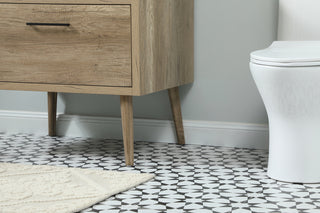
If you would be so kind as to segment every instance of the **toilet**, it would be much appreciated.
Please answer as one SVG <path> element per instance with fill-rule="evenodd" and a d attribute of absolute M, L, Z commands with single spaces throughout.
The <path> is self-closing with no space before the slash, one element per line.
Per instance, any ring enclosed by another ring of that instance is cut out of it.
<path fill-rule="evenodd" d="M 279 18 L 278 41 L 273 42 L 268 48 L 252 52 L 250 59 L 250 69 L 253 77 L 266 108 L 269 121 L 269 150 L 268 173 L 269 177 L 280 181 L 296 183 L 320 183 L 320 32 L 319 27 L 320 13 L 317 12 L 320 7 L 320 1 L 316 0 L 279 0 Z"/>

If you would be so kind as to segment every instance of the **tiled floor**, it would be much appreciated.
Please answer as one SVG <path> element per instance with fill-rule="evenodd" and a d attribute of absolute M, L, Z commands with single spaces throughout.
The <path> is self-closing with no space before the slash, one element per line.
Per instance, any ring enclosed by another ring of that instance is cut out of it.
<path fill-rule="evenodd" d="M 136 163 L 134 167 L 126 167 L 124 162 L 122 142 L 114 140 L 101 140 L 78 138 L 69 138 L 63 137 L 51 138 L 47 136 L 42 137 L 23 134 L 10 135 L 0 134 L 0 162 L 24 163 L 89 168 L 100 167 L 107 170 L 145 172 L 157 174 L 155 179 L 136 188 L 110 198 L 82 212 L 84 213 L 95 212 L 144 212 L 149 213 L 156 212 L 194 212 L 198 213 L 215 212 L 228 212 L 240 213 L 259 212 L 263 213 L 270 212 L 290 212 L 303 213 L 320 212 L 320 184 L 308 184 L 302 185 L 277 182 L 266 177 L 267 152 L 259 150 L 240 149 L 191 145 L 181 146 L 173 144 L 140 142 L 135 142 L 135 155 Z"/>

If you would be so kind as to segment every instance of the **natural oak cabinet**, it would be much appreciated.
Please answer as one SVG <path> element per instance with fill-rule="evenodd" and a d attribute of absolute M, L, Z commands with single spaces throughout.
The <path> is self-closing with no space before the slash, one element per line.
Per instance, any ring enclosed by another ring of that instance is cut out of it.
<path fill-rule="evenodd" d="M 193 82 L 194 70 L 194 0 L 9 0 L 5 1 L 0 0 L 0 90 L 17 90 L 44 91 L 48 92 L 48 103 L 49 135 L 55 136 L 57 93 L 82 93 L 120 95 L 123 135 L 126 160 L 127 165 L 133 165 L 133 127 L 132 96 L 139 96 L 163 90 L 168 90 L 179 143 L 184 145 L 184 137 L 178 87 L 185 84 Z"/>
<path fill-rule="evenodd" d="M 117 5 L 66 5 L 10 4 L 1 4 L 0 9 L 1 18 L 0 25 L 1 32 L 0 40 L 1 44 L 0 53 L 0 63 L 1 67 L 0 72 L 4 72 L 1 76 L 1 81 L 10 82 L 18 82 L 48 84 L 73 85 L 102 86 L 115 86 L 128 87 L 132 86 L 131 63 L 131 29 L 130 6 L 126 5 L 121 6 Z M 62 26 L 40 25 L 45 23 L 50 24 L 59 24 Z"/>

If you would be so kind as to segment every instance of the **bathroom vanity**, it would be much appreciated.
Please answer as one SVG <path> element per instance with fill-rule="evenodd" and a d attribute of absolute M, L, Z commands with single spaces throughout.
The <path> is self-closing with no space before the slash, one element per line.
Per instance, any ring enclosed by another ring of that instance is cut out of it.
<path fill-rule="evenodd" d="M 48 92 L 48 107 L 49 135 L 56 136 L 56 115 L 57 93 L 82 93 L 120 95 L 123 135 L 126 163 L 133 166 L 133 125 L 132 96 L 140 96 L 168 89 L 179 144 L 184 144 L 184 136 L 181 113 L 178 86 L 193 82 L 194 76 L 194 43 L 193 0 L 5 0 L 0 0 L 0 90 L 16 90 L 43 91 Z"/>

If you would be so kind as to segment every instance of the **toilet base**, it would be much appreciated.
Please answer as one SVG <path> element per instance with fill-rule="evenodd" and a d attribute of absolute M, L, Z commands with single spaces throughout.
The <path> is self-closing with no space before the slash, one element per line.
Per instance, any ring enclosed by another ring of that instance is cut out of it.
<path fill-rule="evenodd" d="M 268 176 L 273 179 L 286 182 L 297 183 L 320 183 L 320 136 L 319 125 L 305 121 L 307 120 L 302 121 L 286 119 L 285 121 L 277 119 L 277 120 L 272 119 L 270 127 L 270 142 L 269 153 Z"/>
<path fill-rule="evenodd" d="M 303 178 L 302 181 L 296 181 L 290 178 L 289 179 L 285 177 L 281 177 L 273 176 L 275 175 L 268 173 L 270 172 L 267 172 L 267 176 L 272 179 L 278 181 L 286 183 L 299 184 L 319 184 L 320 182 L 319 180 L 307 180 Z"/>
<path fill-rule="evenodd" d="M 302 183 L 320 183 L 320 83 L 320 66 L 302 67 L 277 67 L 258 65 L 250 62 L 251 71 L 265 105 L 268 114 L 269 122 L 270 141 L 269 146 L 269 157 L 268 174 L 271 178 L 285 182 Z"/>

